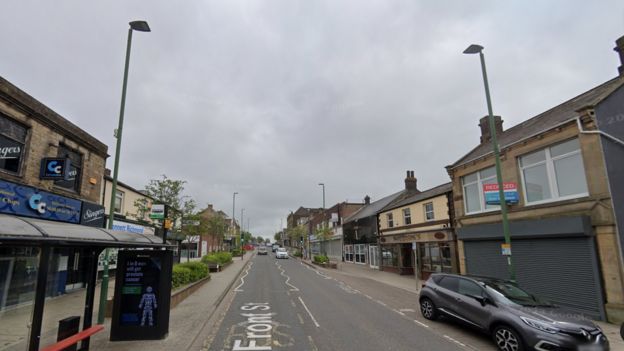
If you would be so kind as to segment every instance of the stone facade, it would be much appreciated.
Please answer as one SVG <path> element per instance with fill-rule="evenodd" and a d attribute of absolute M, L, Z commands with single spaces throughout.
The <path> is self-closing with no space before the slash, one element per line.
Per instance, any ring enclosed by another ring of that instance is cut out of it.
<path fill-rule="evenodd" d="M 0 114 L 28 128 L 23 159 L 17 174 L 0 170 L 0 179 L 10 181 L 35 187 L 64 196 L 96 203 L 100 203 L 100 196 L 107 154 L 107 146 L 19 89 L 7 81 L 0 77 Z M 73 191 L 62 187 L 56 186 L 52 180 L 39 180 L 40 165 L 41 159 L 47 157 L 58 157 L 58 148 L 60 144 L 79 153 L 82 159 L 81 174 L 79 181 L 79 190 Z"/>

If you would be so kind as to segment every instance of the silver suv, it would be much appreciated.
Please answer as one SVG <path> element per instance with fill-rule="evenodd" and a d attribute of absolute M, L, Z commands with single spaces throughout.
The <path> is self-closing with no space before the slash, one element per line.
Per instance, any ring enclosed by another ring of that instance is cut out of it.
<path fill-rule="evenodd" d="M 510 351 L 536 350 L 541 351 L 578 351 L 609 351 L 609 344 L 601 329 L 588 319 L 577 313 L 566 311 L 525 291 L 512 282 L 493 278 L 447 274 L 432 274 L 419 294 L 421 314 L 426 318 L 432 320 L 443 314 L 491 335 L 499 350 Z"/>

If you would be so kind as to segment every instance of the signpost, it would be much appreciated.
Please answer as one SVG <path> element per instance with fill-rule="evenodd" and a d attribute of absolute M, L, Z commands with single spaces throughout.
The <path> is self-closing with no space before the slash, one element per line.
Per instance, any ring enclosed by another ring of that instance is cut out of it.
<path fill-rule="evenodd" d="M 43 158 L 41 161 L 40 175 L 40 179 L 55 180 L 69 180 L 69 171 L 71 168 L 71 163 L 70 159 L 66 158 Z"/>
<path fill-rule="evenodd" d="M 153 204 L 151 210 L 151 212 L 149 217 L 152 219 L 162 220 L 166 217 L 165 210 L 165 205 L 163 204 Z"/>
<path fill-rule="evenodd" d="M 130 251 L 123 250 L 119 251 L 114 300 L 110 337 L 110 341 L 133 340 L 156 340 L 165 338 L 168 332 L 170 307 L 172 266 L 172 251 L 158 251 L 144 250 L 138 251 L 134 250 Z"/>

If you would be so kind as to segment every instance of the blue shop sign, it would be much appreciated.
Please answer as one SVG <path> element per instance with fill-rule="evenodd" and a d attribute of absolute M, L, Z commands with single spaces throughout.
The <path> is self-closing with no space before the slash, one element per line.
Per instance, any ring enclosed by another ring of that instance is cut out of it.
<path fill-rule="evenodd" d="M 40 179 L 57 180 L 68 180 L 69 174 L 71 167 L 71 163 L 70 159 L 66 158 L 44 158 L 41 162 L 40 175 Z"/>
<path fill-rule="evenodd" d="M 32 187 L 4 181 L 0 181 L 0 213 L 30 217 L 63 222 L 76 223 L 80 223 L 81 216 L 81 201 L 57 195 L 36 189 Z"/>

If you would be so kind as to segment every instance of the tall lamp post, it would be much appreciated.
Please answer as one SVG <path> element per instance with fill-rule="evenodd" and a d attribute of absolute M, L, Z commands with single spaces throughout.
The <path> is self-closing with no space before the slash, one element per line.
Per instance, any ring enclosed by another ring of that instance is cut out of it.
<path fill-rule="evenodd" d="M 479 54 L 481 65 L 484 84 L 488 111 L 488 120 L 491 136 L 491 141 L 494 155 L 497 180 L 499 191 L 499 199 L 501 210 L 504 237 L 506 246 L 511 250 L 511 237 L 508 220 L 507 205 L 505 200 L 503 184 L 500 161 L 500 154 L 495 125 L 487 76 L 485 61 L 483 51 L 483 46 L 473 44 L 463 51 L 464 54 Z M 516 281 L 515 271 L 512 260 L 511 251 L 507 256 L 508 270 L 511 281 Z"/>
<path fill-rule="evenodd" d="M 241 208 L 241 217 L 240 232 L 241 248 L 242 250 L 243 241 L 244 222 L 244 214 L 245 208 Z"/>
<path fill-rule="evenodd" d="M 113 176 L 110 205 L 108 221 L 108 229 L 112 229 L 113 225 L 117 186 L 120 154 L 123 126 L 127 85 L 128 74 L 133 30 L 143 32 L 151 32 L 150 27 L 146 21 L 134 21 L 129 23 L 130 28 L 128 29 L 127 46 L 125 61 L 125 65 L 122 90 L 121 102 L 118 127 L 115 133 L 116 143 L 115 162 L 114 160 Z M 102 279 L 98 315 L 98 324 L 103 324 L 105 317 L 105 310 L 107 298 L 109 274 L 108 259 L 109 261 L 109 249 L 106 247 L 104 257 L 104 269 Z"/>
<path fill-rule="evenodd" d="M 322 189 L 323 209 L 325 209 L 325 185 L 326 184 L 322 183 L 317 184 L 322 187 Z"/>
<path fill-rule="evenodd" d="M 235 228 L 235 202 L 236 196 L 238 193 L 239 192 L 234 192 L 233 195 L 233 209 L 232 213 L 231 230 L 232 235 L 231 239 L 234 238 L 236 233 Z"/>

